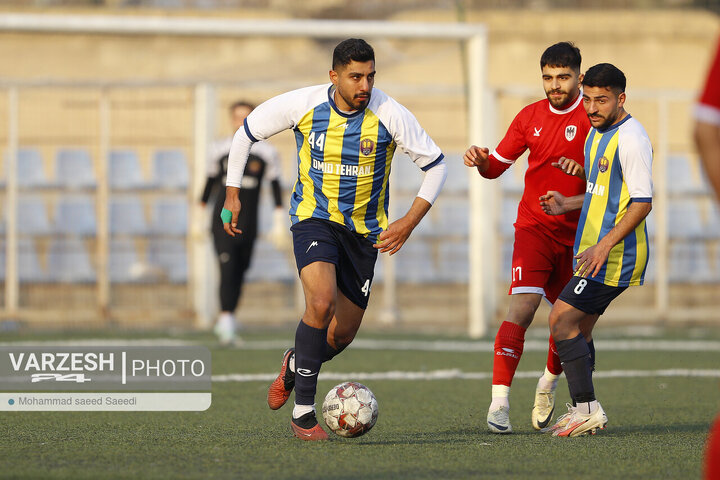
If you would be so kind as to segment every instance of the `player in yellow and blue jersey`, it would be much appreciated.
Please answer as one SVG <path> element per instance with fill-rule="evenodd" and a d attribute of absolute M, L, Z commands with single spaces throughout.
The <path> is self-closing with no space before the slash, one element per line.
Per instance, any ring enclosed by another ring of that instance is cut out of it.
<path fill-rule="evenodd" d="M 296 90 L 275 97 L 258 106 L 235 134 L 229 156 L 225 207 L 222 213 L 225 231 L 232 236 L 243 233 L 236 227 L 240 205 L 238 194 L 250 146 L 284 130 L 293 129 L 297 146 L 298 176 L 292 193 L 290 213 L 296 262 L 305 295 L 306 309 L 296 331 L 295 346 L 284 353 L 280 373 L 268 390 L 268 406 L 276 410 L 285 404 L 294 387 L 296 393 L 291 426 L 296 437 L 306 440 L 323 440 L 328 438 L 316 419 L 314 402 L 318 375 L 322 363 L 331 359 L 351 343 L 361 323 L 368 301 L 378 251 L 393 254 L 399 250 L 435 200 L 445 180 L 446 168 L 441 151 L 408 110 L 374 86 L 375 61 L 373 48 L 362 39 L 348 39 L 335 46 L 330 83 Z M 399 146 L 425 174 L 417 196 L 406 215 L 390 224 L 388 217 L 388 181 L 394 152 Z"/>
<path fill-rule="evenodd" d="M 642 125 L 624 110 L 626 78 L 616 66 L 606 63 L 593 66 L 585 74 L 583 81 L 583 104 L 593 127 L 585 140 L 585 167 L 579 170 L 579 176 L 588 178 L 575 241 L 575 274 L 565 287 L 551 310 L 549 323 L 575 405 L 549 429 L 555 436 L 576 436 L 593 433 L 607 424 L 607 417 L 595 398 L 589 349 L 579 325 L 593 325 L 611 302 L 630 285 L 642 285 L 649 255 L 645 219 L 652 207 L 652 145 Z M 540 199 L 546 211 L 552 199 L 551 191 Z"/>

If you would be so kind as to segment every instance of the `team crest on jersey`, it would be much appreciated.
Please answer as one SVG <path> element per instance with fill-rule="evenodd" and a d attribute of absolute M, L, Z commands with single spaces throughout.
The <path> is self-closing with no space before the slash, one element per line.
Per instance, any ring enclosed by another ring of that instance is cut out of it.
<path fill-rule="evenodd" d="M 567 140 L 567 141 L 571 141 L 574 139 L 577 132 L 577 127 L 574 125 L 570 125 L 566 127 L 565 132 L 565 136 Z"/>
<path fill-rule="evenodd" d="M 609 166 L 609 160 L 604 156 L 602 156 L 599 161 L 598 168 L 600 173 L 604 173 L 608 170 Z"/>
<path fill-rule="evenodd" d="M 368 156 L 375 152 L 375 143 L 370 139 L 363 139 L 360 143 L 360 151 L 363 155 Z"/>

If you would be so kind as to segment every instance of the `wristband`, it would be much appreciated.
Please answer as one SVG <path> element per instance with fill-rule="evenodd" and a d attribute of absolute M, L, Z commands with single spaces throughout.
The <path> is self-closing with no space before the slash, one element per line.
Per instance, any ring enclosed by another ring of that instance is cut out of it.
<path fill-rule="evenodd" d="M 231 222 L 232 218 L 232 213 L 229 209 L 223 208 L 221 212 L 220 217 L 222 221 L 224 224 L 229 223 Z"/>

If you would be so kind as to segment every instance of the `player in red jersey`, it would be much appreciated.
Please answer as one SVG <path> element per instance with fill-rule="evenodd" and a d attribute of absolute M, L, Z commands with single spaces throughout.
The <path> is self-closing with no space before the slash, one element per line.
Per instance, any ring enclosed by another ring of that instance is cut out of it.
<path fill-rule="evenodd" d="M 710 65 L 703 91 L 694 111 L 695 122 L 694 129 L 695 142 L 707 175 L 718 199 L 720 200 L 720 41 L 719 39 L 714 59 Z"/>
<path fill-rule="evenodd" d="M 464 155 L 464 165 L 476 168 L 484 178 L 495 179 L 511 166 L 526 150 L 530 150 L 523 195 L 518 208 L 513 249 L 511 295 L 509 311 L 496 336 L 494 350 L 492 397 L 487 419 L 489 430 L 494 433 L 511 433 L 512 428 L 509 418 L 509 394 L 512 381 L 523 350 L 525 332 L 531 323 L 543 297 L 553 303 L 572 275 L 573 247 L 585 183 L 567 170 L 571 159 L 582 165 L 584 142 L 591 125 L 582 105 L 580 64 L 581 58 L 579 49 L 569 42 L 561 42 L 547 48 L 540 59 L 544 90 L 547 98 L 527 106 L 515 117 L 502 141 L 490 155 L 489 149 L 471 146 Z M 552 418 L 557 380 L 563 369 L 550 336 L 547 365 L 544 373 L 538 382 L 531 419 L 534 428 L 538 430 L 547 426 Z M 537 200 L 551 190 L 556 191 L 555 201 L 564 205 L 564 211 L 575 210 L 561 215 L 547 215 Z"/>

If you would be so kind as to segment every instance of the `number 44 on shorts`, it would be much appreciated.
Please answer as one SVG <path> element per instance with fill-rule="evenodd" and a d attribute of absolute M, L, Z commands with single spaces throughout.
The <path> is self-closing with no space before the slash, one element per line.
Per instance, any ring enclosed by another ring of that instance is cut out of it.
<path fill-rule="evenodd" d="M 365 297 L 366 297 L 369 295 L 371 288 L 370 283 L 370 279 L 367 279 L 361 289 L 361 293 L 362 291 Z"/>

